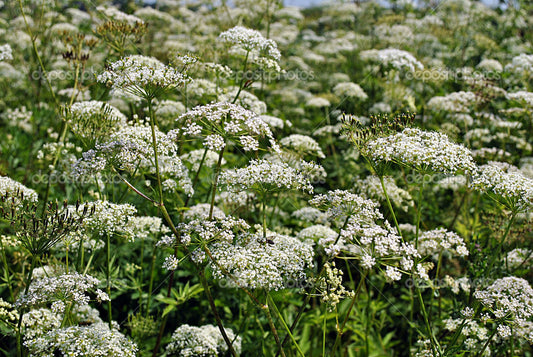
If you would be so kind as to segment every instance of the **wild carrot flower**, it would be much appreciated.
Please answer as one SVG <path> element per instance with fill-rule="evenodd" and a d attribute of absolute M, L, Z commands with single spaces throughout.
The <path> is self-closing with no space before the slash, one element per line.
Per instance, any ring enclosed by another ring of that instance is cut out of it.
<path fill-rule="evenodd" d="M 155 58 L 138 55 L 134 55 L 120 59 L 110 64 L 106 70 L 97 77 L 97 81 L 108 85 L 115 89 L 122 89 L 131 93 L 148 99 L 152 99 L 160 92 L 171 88 L 183 86 L 189 80 L 187 76 L 175 69 L 164 64 Z"/>
<path fill-rule="evenodd" d="M 461 171 L 471 174 L 475 172 L 477 168 L 469 150 L 464 146 L 451 142 L 445 134 L 434 132 L 424 131 L 414 128 L 405 128 L 402 132 L 385 137 L 375 139 L 368 142 L 365 150 L 367 155 L 375 161 L 394 162 L 398 164 L 408 166 L 422 172 L 432 171 L 455 174 Z"/>
<path fill-rule="evenodd" d="M 487 192 L 490 196 L 498 201 L 514 212 L 525 211 L 533 207 L 533 179 L 524 176 L 523 173 L 516 168 L 506 163 L 490 162 L 486 165 L 481 166 L 479 174 L 474 177 L 470 186 L 482 192 Z"/>
<path fill-rule="evenodd" d="M 247 167 L 223 171 L 220 177 L 220 183 L 227 186 L 229 191 L 251 190 L 258 193 L 263 194 L 270 192 L 284 190 L 300 190 L 312 193 L 314 188 L 307 177 L 300 171 L 292 167 L 285 163 L 277 163 L 261 159 L 259 160 L 252 160 Z"/>
<path fill-rule="evenodd" d="M 187 136 L 198 137 L 204 137 L 204 146 L 211 150 L 219 151 L 226 145 L 228 140 L 232 140 L 237 145 L 241 146 L 246 151 L 257 151 L 259 148 L 259 139 L 264 137 L 269 139 L 271 147 L 275 150 L 278 150 L 278 145 L 275 141 L 269 126 L 256 114 L 238 105 L 225 102 L 220 102 L 196 107 L 182 115 L 176 120 L 182 124 L 183 128 L 172 131 L 169 135 L 178 135 L 178 133 L 182 133 Z"/>
<path fill-rule="evenodd" d="M 192 326 L 185 324 L 177 328 L 172 335 L 170 343 L 166 347 L 167 356 L 178 356 L 182 357 L 189 356 L 215 357 L 226 353 L 228 348 L 218 327 L 211 325 L 206 325 L 199 327 Z M 232 341 L 232 345 L 236 352 L 240 355 L 242 340 L 240 336 L 235 336 L 235 334 L 230 328 L 224 328 L 228 338 Z"/>
<path fill-rule="evenodd" d="M 236 244 L 226 241 L 213 244 L 210 249 L 214 261 L 210 263 L 214 278 L 218 280 L 224 279 L 226 285 L 236 287 L 244 287 L 252 289 L 263 288 L 269 290 L 278 290 L 288 287 L 294 287 L 306 280 L 306 269 L 313 268 L 313 249 L 310 242 L 302 242 L 296 238 L 275 233 L 267 233 L 267 242 L 263 239 L 262 234 L 242 235 L 236 239 Z"/>

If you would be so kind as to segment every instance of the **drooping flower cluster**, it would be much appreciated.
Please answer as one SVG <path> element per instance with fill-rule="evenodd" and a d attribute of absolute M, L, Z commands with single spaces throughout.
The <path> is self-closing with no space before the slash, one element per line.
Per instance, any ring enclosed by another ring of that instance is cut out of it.
<path fill-rule="evenodd" d="M 349 298 L 354 296 L 354 292 L 346 290 L 342 283 L 343 272 L 336 267 L 334 262 L 326 262 L 324 266 L 325 275 L 317 282 L 317 288 L 322 302 L 326 303 L 331 312 L 343 298 Z"/>
<path fill-rule="evenodd" d="M 110 64 L 106 70 L 97 77 L 97 81 L 108 85 L 115 89 L 121 89 L 145 98 L 153 98 L 159 91 L 171 88 L 182 86 L 188 82 L 188 77 L 174 68 L 167 66 L 155 58 L 138 55 L 130 55 Z"/>
<path fill-rule="evenodd" d="M 215 103 L 196 107 L 182 115 L 176 120 L 182 124 L 183 128 L 172 131 L 172 135 L 176 135 L 180 132 L 188 136 L 199 137 L 205 137 L 204 144 L 210 150 L 220 151 L 227 143 L 226 139 L 232 140 L 246 151 L 258 151 L 260 142 L 257 140 L 264 137 L 269 139 L 271 147 L 277 152 L 278 146 L 275 141 L 269 126 L 257 114 L 238 105 L 225 102 Z"/>
<path fill-rule="evenodd" d="M 455 174 L 461 171 L 472 174 L 476 171 L 476 166 L 469 149 L 461 145 L 451 142 L 445 134 L 434 132 L 425 131 L 415 128 L 406 128 L 401 132 L 385 137 L 375 139 L 367 143 L 365 150 L 367 155 L 376 162 L 380 161 L 391 162 L 412 167 L 422 172 L 433 171 L 452 174 Z"/>
<path fill-rule="evenodd" d="M 243 287 L 253 289 L 279 290 L 285 288 L 301 287 L 306 280 L 306 270 L 313 267 L 313 258 L 314 254 L 312 245 L 310 241 L 303 242 L 296 238 L 275 233 L 267 233 L 266 241 L 261 234 L 239 236 L 236 244 L 226 241 L 213 244 L 210 248 L 214 261 L 210 263 L 214 278 L 229 286 L 234 287 Z"/>
<path fill-rule="evenodd" d="M 167 356 L 185 357 L 190 356 L 213 357 L 220 356 L 227 352 L 228 348 L 218 327 L 211 325 L 206 325 L 199 327 L 184 324 L 177 328 L 172 335 L 171 341 L 166 347 Z M 241 348 L 242 340 L 240 336 L 235 336 L 234 332 L 228 328 L 224 328 L 226 334 L 231 341 L 234 349 L 237 354 L 241 354 Z"/>
<path fill-rule="evenodd" d="M 498 201 L 513 211 L 518 212 L 531 209 L 533 206 L 533 179 L 524 176 L 522 172 L 506 163 L 490 162 L 488 164 L 481 166 L 479 174 L 474 177 L 470 185 L 482 192 L 487 192 Z"/>

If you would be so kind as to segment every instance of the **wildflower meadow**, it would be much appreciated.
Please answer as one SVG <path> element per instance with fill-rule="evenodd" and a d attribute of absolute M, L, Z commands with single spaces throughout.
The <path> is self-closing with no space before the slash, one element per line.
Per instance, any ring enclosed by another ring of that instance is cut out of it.
<path fill-rule="evenodd" d="M 285 6 L 281 0 L 0 0 L 0 355 L 21 357 L 218 356 L 316 357 L 321 356 L 374 357 L 533 356 L 533 2 L 523 0 L 478 1 L 470 0 L 334 0 L 309 7 Z"/>

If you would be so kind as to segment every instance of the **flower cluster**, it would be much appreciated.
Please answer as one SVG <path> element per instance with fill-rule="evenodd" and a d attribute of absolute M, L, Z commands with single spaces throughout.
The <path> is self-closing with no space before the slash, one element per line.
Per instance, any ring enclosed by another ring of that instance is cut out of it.
<path fill-rule="evenodd" d="M 100 139 L 121 127 L 125 125 L 127 120 L 126 116 L 114 107 L 104 102 L 96 101 L 75 102 L 69 109 L 67 115 L 67 119 L 74 133 L 84 139 Z"/>
<path fill-rule="evenodd" d="M 33 202 L 37 202 L 38 198 L 37 194 L 34 190 L 30 189 L 18 182 L 6 176 L 0 176 L 0 197 L 4 202 L 8 202 L 13 203 L 13 207 L 18 207 L 22 204 L 22 200 Z M 1 201 L 0 205 L 2 205 Z"/>
<path fill-rule="evenodd" d="M 0 61 L 8 60 L 12 60 L 13 59 L 12 54 L 12 50 L 9 44 L 5 44 L 0 46 Z"/>
<path fill-rule="evenodd" d="M 327 193 L 314 196 L 309 202 L 311 205 L 323 210 L 332 219 L 348 217 L 356 218 L 359 222 L 372 223 L 379 219 L 384 218 L 377 208 L 379 204 L 351 192 L 343 190 L 334 190 Z"/>
<path fill-rule="evenodd" d="M 350 82 L 341 82 L 336 84 L 332 91 L 339 97 L 342 98 L 348 97 L 349 98 L 357 98 L 361 100 L 367 100 L 368 96 L 361 87 L 357 84 Z"/>
<path fill-rule="evenodd" d="M 260 234 L 239 236 L 237 240 L 238 244 L 233 244 L 229 242 L 221 242 L 213 244 L 210 248 L 213 259 L 211 266 L 215 279 L 225 279 L 227 286 L 244 287 L 252 289 L 263 288 L 269 290 L 278 290 L 288 287 L 293 287 L 306 280 L 306 270 L 313 267 L 313 258 L 314 254 L 311 242 L 303 242 L 296 238 L 275 233 L 267 233 L 266 241 Z"/>
<path fill-rule="evenodd" d="M 299 190 L 313 193 L 313 187 L 308 177 L 298 170 L 285 163 L 278 163 L 262 159 L 258 160 L 252 160 L 247 167 L 233 170 L 225 170 L 220 176 L 220 183 L 227 186 L 228 190 L 237 192 L 243 190 L 251 190 L 263 194 L 274 191 L 285 190 Z"/>
<path fill-rule="evenodd" d="M 108 201 L 99 200 L 93 202 L 82 204 L 78 210 L 72 206 L 68 207 L 69 211 L 76 217 L 84 210 L 85 206 L 94 209 L 94 213 L 84 220 L 84 230 L 88 232 L 94 233 L 101 237 L 118 233 L 131 236 L 131 232 L 128 228 L 127 224 L 137 211 L 135 207 L 129 204 L 116 204 Z"/>
<path fill-rule="evenodd" d="M 302 157 L 306 155 L 310 155 L 315 156 L 321 158 L 326 158 L 318 143 L 312 138 L 306 135 L 296 134 L 292 134 L 281 139 L 280 142 L 281 146 L 296 153 L 298 155 Z"/>
<path fill-rule="evenodd" d="M 320 295 L 321 301 L 327 304 L 330 311 L 334 309 L 343 298 L 348 298 L 353 297 L 355 293 L 352 291 L 347 291 L 345 287 L 342 284 L 342 280 L 343 272 L 335 267 L 335 262 L 326 262 L 324 266 L 325 275 L 319 280 L 317 289 Z"/>
<path fill-rule="evenodd" d="M 99 322 L 84 326 L 73 326 L 61 328 L 55 328 L 32 339 L 25 338 L 24 344 L 32 356 L 52 356 L 57 353 L 61 353 L 64 356 L 82 356 L 93 357 L 104 356 L 133 357 L 137 355 L 138 349 L 135 343 L 130 340 L 116 329 L 110 329 L 107 323 Z"/>
<path fill-rule="evenodd" d="M 471 183 L 471 186 L 483 192 L 487 192 L 497 200 L 513 211 L 516 212 L 527 210 L 533 207 L 533 179 L 524 176 L 522 172 L 506 163 L 489 162 L 488 164 L 480 167 L 479 174 L 474 177 Z"/>
<path fill-rule="evenodd" d="M 33 280 L 27 293 L 20 296 L 16 302 L 16 306 L 28 307 L 32 307 L 48 303 L 51 303 L 52 310 L 56 313 L 63 313 L 67 304 L 72 303 L 78 305 L 84 305 L 88 304 L 90 297 L 85 294 L 88 291 L 92 290 L 100 283 L 99 280 L 89 275 L 85 275 L 74 272 L 49 277 L 45 276 L 38 279 Z M 96 288 L 96 293 L 100 301 L 110 300 L 107 294 Z"/>
<path fill-rule="evenodd" d="M 76 162 L 73 167 L 74 175 L 79 178 L 95 175 L 110 167 L 120 170 L 125 170 L 132 174 L 142 172 L 140 173 L 156 174 L 154 151 L 152 144 L 152 132 L 150 127 L 146 125 L 135 125 L 125 127 L 109 136 L 109 140 L 102 144 L 98 144 L 95 148 L 83 153 L 83 157 Z M 155 132 L 158 157 L 159 173 L 165 181 L 165 188 L 172 189 L 179 187 L 190 196 L 193 192 L 192 183 L 188 175 L 188 171 L 178 156 L 178 148 L 173 140 L 173 136 L 169 133 L 168 135 L 156 129 Z"/>
<path fill-rule="evenodd" d="M 516 331 L 520 331 L 520 327 L 524 327 L 533 315 L 533 290 L 529 282 L 524 279 L 511 276 L 498 279 L 490 286 L 482 290 L 478 290 L 474 292 L 474 297 L 479 300 L 486 310 L 486 315 L 482 318 L 487 321 L 490 319 L 497 322 L 499 335 L 503 338 L 509 337 L 510 333 L 509 327 L 513 327 Z"/>
<path fill-rule="evenodd" d="M 379 63 L 385 66 L 389 66 L 394 69 L 399 70 L 404 70 L 408 72 L 414 72 L 417 70 L 421 70 L 425 67 L 409 52 L 392 48 L 387 48 L 389 49 L 377 50 L 374 49 L 361 52 L 360 55 L 362 59 L 371 60 Z"/>
<path fill-rule="evenodd" d="M 212 150 L 221 150 L 226 144 L 226 138 L 231 139 L 242 146 L 245 151 L 256 151 L 260 148 L 258 138 L 264 137 L 268 138 L 273 149 L 278 151 L 278 145 L 276 144 L 269 126 L 257 114 L 238 105 L 225 102 L 215 103 L 196 107 L 182 115 L 176 120 L 182 124 L 183 128 L 172 131 L 173 135 L 177 135 L 178 131 L 188 136 L 205 136 L 204 146 Z"/>
<path fill-rule="evenodd" d="M 453 92 L 448 94 L 444 96 L 437 96 L 433 97 L 428 101 L 427 106 L 430 109 L 434 111 L 440 111 L 454 113 L 466 113 L 470 112 L 470 107 L 477 103 L 477 99 L 476 94 L 472 92 L 467 92 L 462 91 L 458 92 Z"/>
<path fill-rule="evenodd" d="M 279 62 L 281 55 L 277 47 L 277 44 L 272 40 L 264 38 L 259 31 L 258 31 L 240 26 L 236 26 L 222 33 L 218 36 L 223 42 L 227 42 L 238 46 L 248 52 L 256 51 L 269 57 Z"/>
<path fill-rule="evenodd" d="M 188 82 L 188 77 L 177 70 L 164 64 L 155 58 L 138 55 L 133 55 L 121 59 L 110 64 L 104 72 L 97 76 L 98 82 L 106 84 L 110 86 L 114 89 L 122 89 L 139 96 L 152 99 L 159 90 L 182 86 Z"/>
<path fill-rule="evenodd" d="M 422 256 L 437 255 L 447 252 L 454 255 L 465 257 L 469 255 L 469 253 L 464 241 L 460 236 L 453 232 L 448 231 L 444 228 L 439 228 L 430 231 L 422 232 L 419 237 L 418 242 L 418 251 Z"/>
<path fill-rule="evenodd" d="M 474 173 L 477 168 L 471 154 L 470 150 L 459 144 L 452 143 L 445 134 L 420 130 L 415 128 L 405 128 L 402 132 L 385 137 L 375 139 L 367 143 L 365 150 L 367 155 L 375 161 L 395 162 L 399 164 L 412 167 L 422 172 L 433 171 L 445 173 L 455 174 L 460 171 L 468 173 Z"/>
<path fill-rule="evenodd" d="M 206 325 L 199 327 L 192 326 L 185 324 L 177 328 L 172 335 L 171 341 L 166 347 L 167 356 L 174 356 L 185 357 L 190 356 L 213 357 L 220 356 L 227 352 L 228 348 L 218 327 L 211 325 Z M 237 354 L 241 354 L 241 348 L 242 340 L 240 336 L 235 336 L 234 332 L 228 328 L 224 328 L 227 336 L 232 341 L 232 345 Z"/>

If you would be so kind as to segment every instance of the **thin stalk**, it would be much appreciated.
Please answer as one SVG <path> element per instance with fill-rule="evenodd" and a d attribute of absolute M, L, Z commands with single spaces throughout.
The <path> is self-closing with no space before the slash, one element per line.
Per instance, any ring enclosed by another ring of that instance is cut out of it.
<path fill-rule="evenodd" d="M 294 344 L 299 353 L 302 357 L 306 357 L 305 356 L 299 345 L 290 330 L 278 309 L 274 301 L 268 292 L 267 293 L 267 299 L 269 299 L 271 304 L 272 304 L 273 308 L 283 325 Z"/>
<path fill-rule="evenodd" d="M 357 287 L 346 315 L 342 324 L 338 329 L 337 334 L 337 336 L 334 345 L 330 354 L 331 356 L 335 356 L 335 352 L 340 342 L 343 332 L 345 326 L 349 318 L 354 305 L 357 299 L 363 284 L 368 274 L 368 270 L 365 270 L 359 282 Z"/>
<path fill-rule="evenodd" d="M 237 91 L 236 95 L 232 101 L 232 104 L 234 104 L 237 100 L 244 86 L 244 77 L 246 72 L 248 59 L 249 55 L 249 51 L 247 51 L 243 67 L 242 74 L 241 82 L 240 82 L 238 91 Z"/>
<path fill-rule="evenodd" d="M 15 301 L 11 280 L 11 275 L 9 269 L 8 263 L 7 262 L 6 251 L 3 242 L 3 240 L 0 236 L 0 248 L 2 252 L 2 259 L 4 267 L 4 272 L 8 286 L 11 302 L 15 302 Z"/>
<path fill-rule="evenodd" d="M 153 109 L 153 105 L 152 98 L 148 98 L 148 102 L 150 121 L 151 130 L 152 134 L 152 145 L 154 153 L 154 158 L 156 171 L 156 175 L 158 187 L 159 201 L 159 205 L 163 205 L 163 193 L 160 172 L 159 163 L 158 161 L 157 142 L 155 130 L 155 118 Z"/>
<path fill-rule="evenodd" d="M 151 302 L 151 297 L 153 289 L 154 275 L 155 269 L 156 253 L 156 249 L 154 248 L 152 252 L 150 271 L 149 285 L 146 309 L 146 317 L 150 316 L 149 315 Z"/>
<path fill-rule="evenodd" d="M 220 316 L 217 309 L 206 278 L 203 270 L 200 270 L 199 274 L 202 285 L 204 289 L 205 294 L 208 299 L 211 310 L 215 317 L 217 324 L 225 342 L 229 350 L 233 357 L 237 357 L 238 356 L 233 346 L 231 341 L 227 335 L 222 323 Z"/>
<path fill-rule="evenodd" d="M 217 163 L 215 170 L 215 174 L 212 191 L 212 192 L 209 215 L 209 220 L 212 220 L 213 216 L 213 211 L 215 202 L 215 198 L 218 181 L 219 176 L 221 168 L 222 161 L 225 148 L 225 145 L 220 151 Z"/>
<path fill-rule="evenodd" d="M 274 336 L 278 349 L 281 354 L 281 356 L 286 357 L 286 356 L 280 341 L 279 336 L 276 329 L 274 324 L 273 321 L 268 304 L 268 292 L 267 294 L 267 298 L 265 302 L 265 305 L 261 306 L 267 316 L 269 326 Z"/>
<path fill-rule="evenodd" d="M 21 328 L 23 316 L 25 312 L 23 308 L 20 312 L 19 317 L 17 328 L 16 338 L 17 342 L 17 357 L 22 357 L 23 355 L 22 337 Z M 26 279 L 25 284 L 26 284 L 25 288 L 24 295 L 28 294 L 29 289 L 32 279 L 33 271 L 35 267 L 37 262 L 37 258 L 32 255 L 31 266 Z"/>
<path fill-rule="evenodd" d="M 421 293 L 420 288 L 416 287 L 417 294 L 425 324 L 428 331 L 428 333 L 430 340 L 430 344 L 432 351 L 433 356 L 442 355 L 442 352 L 439 344 L 434 335 L 430 324 L 429 317 L 425 308 L 425 306 Z"/>
<path fill-rule="evenodd" d="M 48 76 L 48 73 L 45 68 L 36 46 L 36 38 L 33 34 L 29 25 L 23 9 L 22 0 L 18 0 L 19 7 L 28 33 L 31 39 L 33 49 L 40 66 L 45 78 L 51 95 L 53 99 L 56 106 L 60 105 L 59 104 L 54 91 L 52 85 Z"/>
<path fill-rule="evenodd" d="M 111 295 L 111 289 L 110 272 L 111 268 L 110 263 L 111 255 L 110 238 L 110 234 L 106 234 L 106 291 L 108 296 L 110 297 Z M 111 299 L 109 298 L 107 302 L 108 312 L 108 320 L 109 328 L 112 329 L 112 312 Z"/>
<path fill-rule="evenodd" d="M 387 205 L 390 211 L 393 218 L 394 223 L 399 235 L 402 239 L 403 241 L 403 236 L 399 226 L 395 212 L 393 208 L 388 194 L 384 183 L 383 175 L 378 175 L 382 189 L 384 193 L 386 199 Z"/>
<path fill-rule="evenodd" d="M 481 350 L 478 352 L 477 356 L 479 356 L 481 357 L 488 346 L 490 342 L 497 332 L 497 329 L 494 329 L 493 333 L 490 335 L 486 342 L 483 346 Z"/>

